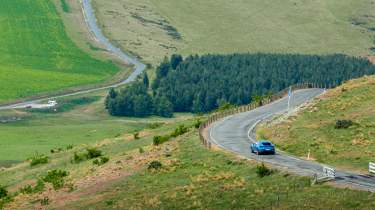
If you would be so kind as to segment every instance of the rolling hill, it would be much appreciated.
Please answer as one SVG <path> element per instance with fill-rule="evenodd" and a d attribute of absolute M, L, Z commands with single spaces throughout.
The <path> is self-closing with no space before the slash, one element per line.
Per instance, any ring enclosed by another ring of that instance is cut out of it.
<path fill-rule="evenodd" d="M 375 5 L 374 0 L 313 0 L 235 0 L 231 1 L 223 0 L 208 0 L 204 1 L 196 0 L 141 0 L 137 1 L 125 0 L 112 1 L 100 0 L 94 0 L 99 20 L 107 35 L 124 49 L 142 57 L 146 61 L 154 64 L 159 62 L 165 55 L 178 52 L 187 55 L 191 54 L 249 52 L 321 54 L 338 53 L 353 55 L 363 55 L 374 54 Z M 123 27 L 115 27 L 119 25 Z"/>

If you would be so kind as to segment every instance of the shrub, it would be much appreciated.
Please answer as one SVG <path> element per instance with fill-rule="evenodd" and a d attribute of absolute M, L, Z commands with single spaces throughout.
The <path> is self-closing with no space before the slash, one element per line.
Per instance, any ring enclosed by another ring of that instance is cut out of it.
<path fill-rule="evenodd" d="M 175 129 L 175 131 L 170 135 L 173 137 L 177 137 L 186 133 L 187 131 L 188 133 L 188 128 L 184 126 L 186 125 L 180 125 L 179 127 Z"/>
<path fill-rule="evenodd" d="M 154 136 L 153 139 L 153 144 L 156 145 L 156 146 L 161 144 L 169 140 L 171 138 L 168 136 Z"/>
<path fill-rule="evenodd" d="M 30 186 L 32 185 L 27 185 L 19 190 L 20 193 L 27 194 L 37 193 L 43 191 L 45 186 L 44 182 L 42 182 L 44 181 L 39 179 L 37 182 L 35 187 Z"/>
<path fill-rule="evenodd" d="M 141 154 L 145 152 L 143 148 L 141 146 L 139 149 L 139 153 Z"/>
<path fill-rule="evenodd" d="M 50 152 L 53 153 L 58 153 L 63 151 L 63 149 L 61 148 L 54 148 L 56 149 L 51 149 Z"/>
<path fill-rule="evenodd" d="M 55 190 L 59 189 L 63 187 L 65 182 L 64 181 L 64 177 L 68 176 L 68 172 L 61 170 L 51 170 L 53 171 L 48 171 L 47 175 L 41 179 L 45 182 L 51 183 L 53 186 Z"/>
<path fill-rule="evenodd" d="M 150 129 L 155 129 L 161 127 L 164 123 L 157 122 L 155 123 L 149 124 L 148 127 Z"/>
<path fill-rule="evenodd" d="M 86 160 L 87 156 L 86 153 L 82 154 L 80 154 L 76 152 L 74 152 L 74 154 L 73 158 L 72 163 L 78 163 L 83 161 Z"/>
<path fill-rule="evenodd" d="M 108 162 L 109 160 L 109 158 L 107 157 L 100 157 L 99 159 L 95 159 L 93 162 L 93 164 L 98 165 L 99 166 L 104 164 Z"/>
<path fill-rule="evenodd" d="M 35 153 L 35 155 L 29 159 L 31 160 L 30 165 L 31 166 L 35 166 L 40 164 L 44 164 L 48 163 L 48 158 L 49 160 L 48 156 L 43 155 L 41 154 Z"/>
<path fill-rule="evenodd" d="M 44 197 L 44 198 L 40 200 L 41 205 L 44 206 L 49 205 L 49 198 L 48 197 Z"/>
<path fill-rule="evenodd" d="M 88 148 L 86 149 L 87 151 L 87 158 L 90 159 L 96 158 L 102 156 L 102 151 L 99 150 L 95 148 Z"/>
<path fill-rule="evenodd" d="M 99 159 L 95 159 L 93 162 L 94 165 L 99 165 Z"/>
<path fill-rule="evenodd" d="M 109 158 L 107 157 L 101 157 L 100 159 L 103 164 L 108 162 L 109 160 Z"/>
<path fill-rule="evenodd" d="M 115 204 L 115 201 L 113 200 L 108 200 L 104 202 L 107 204 L 105 205 L 111 206 Z"/>
<path fill-rule="evenodd" d="M 346 129 L 353 125 L 353 122 L 350 120 L 337 120 L 336 122 L 335 129 Z"/>
<path fill-rule="evenodd" d="M 262 178 L 263 177 L 271 175 L 273 172 L 273 171 L 265 166 L 263 162 L 262 164 L 257 166 L 256 171 L 257 175 Z"/>
<path fill-rule="evenodd" d="M 219 101 L 219 107 L 217 109 L 218 112 L 222 112 L 233 108 L 236 106 L 225 101 Z"/>
<path fill-rule="evenodd" d="M 149 169 L 151 169 L 158 170 L 162 168 L 162 164 L 158 161 L 153 161 L 149 163 L 148 168 Z"/>
<path fill-rule="evenodd" d="M 45 186 L 44 182 L 42 181 L 44 180 L 39 179 L 38 180 L 35 187 L 34 187 L 33 191 L 34 193 L 41 192 L 44 190 Z"/>
<path fill-rule="evenodd" d="M 66 150 L 70 150 L 73 149 L 73 144 L 72 146 L 71 144 L 67 146 L 66 149 Z"/>
<path fill-rule="evenodd" d="M 194 126 L 196 129 L 200 128 L 200 127 L 202 123 L 200 120 L 201 119 L 197 119 L 195 123 L 194 122 Z"/>
<path fill-rule="evenodd" d="M 5 198 L 7 195 L 8 197 L 8 192 L 5 187 L 4 187 L 0 185 L 0 199 Z"/>
<path fill-rule="evenodd" d="M 101 150 L 99 150 L 96 148 L 87 148 L 85 153 L 79 153 L 75 152 L 73 158 L 72 163 L 79 163 L 83 161 L 92 159 L 100 157 L 103 155 Z"/>
<path fill-rule="evenodd" d="M 133 134 L 134 139 L 139 139 L 139 132 L 137 132 Z"/>
<path fill-rule="evenodd" d="M 26 185 L 26 186 L 22 188 L 18 191 L 21 191 L 19 192 L 25 194 L 29 194 L 33 193 L 33 189 L 31 185 Z"/>

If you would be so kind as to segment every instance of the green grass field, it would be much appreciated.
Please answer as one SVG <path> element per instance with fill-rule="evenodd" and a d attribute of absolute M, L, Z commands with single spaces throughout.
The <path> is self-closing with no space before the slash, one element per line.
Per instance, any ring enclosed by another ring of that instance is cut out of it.
<path fill-rule="evenodd" d="M 147 123 L 144 119 L 132 118 L 118 118 L 109 116 L 103 105 L 103 98 L 95 94 L 90 96 L 78 97 L 79 96 L 59 100 L 60 107 L 58 107 L 56 112 L 52 110 L 9 111 L 4 112 L 0 112 L 0 119 L 11 119 L 13 116 L 21 119 L 19 121 L 4 123 L 0 123 L 0 167 L 26 160 L 36 152 L 41 153 L 48 154 L 51 149 L 56 148 L 64 148 L 68 145 L 92 144 L 100 140 L 117 137 L 126 133 L 131 134 L 146 127 L 151 123 L 157 121 L 168 121 L 167 119 L 157 118 L 148 118 Z"/>
<path fill-rule="evenodd" d="M 0 43 L 0 103 L 37 94 L 55 91 L 70 87 L 95 83 L 105 81 L 117 73 L 119 69 L 116 65 L 109 61 L 103 61 L 95 59 L 78 48 L 67 35 L 64 26 L 53 1 L 45 0 L 34 1 L 26 0 L 13 1 L 11 0 L 5 0 L 1 2 L 0 15 L 0 31 L 1 36 Z"/>
<path fill-rule="evenodd" d="M 139 55 L 147 62 L 156 63 L 162 59 L 165 55 L 178 52 L 187 55 L 191 54 L 218 53 L 252 52 L 305 53 L 311 54 L 342 53 L 353 55 L 360 55 L 375 54 L 369 49 L 374 47 L 375 7 L 371 0 L 316 0 L 312 1 L 300 0 L 231 0 L 208 0 L 204 1 L 196 0 L 140 0 L 136 2 L 129 0 L 121 0 L 114 2 L 110 2 L 103 0 L 95 0 L 99 20 L 108 36 L 125 49 Z M 182 40 L 177 40 L 168 35 L 169 31 L 160 23 L 168 24 L 176 28 L 182 36 Z M 123 23 L 126 27 L 120 28 L 115 26 Z"/>
<path fill-rule="evenodd" d="M 375 101 L 375 77 L 370 77 L 353 80 L 335 89 L 331 90 L 312 105 L 303 110 L 299 115 L 291 117 L 284 122 L 275 125 L 263 126 L 258 132 L 259 136 L 270 139 L 276 143 L 279 148 L 283 150 L 301 157 L 306 157 L 310 149 L 310 156 L 320 162 L 334 165 L 345 169 L 366 172 L 368 171 L 368 163 L 375 160 L 375 111 L 374 107 Z M 350 127 L 346 129 L 335 129 L 336 120 L 352 120 L 354 124 Z"/>

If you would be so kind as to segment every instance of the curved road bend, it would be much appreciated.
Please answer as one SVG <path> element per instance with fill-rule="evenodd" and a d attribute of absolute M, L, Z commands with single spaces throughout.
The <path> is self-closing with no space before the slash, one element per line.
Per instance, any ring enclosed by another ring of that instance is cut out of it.
<path fill-rule="evenodd" d="M 258 156 L 250 152 L 250 144 L 256 141 L 255 134 L 255 128 L 258 123 L 275 115 L 287 112 L 288 96 L 272 103 L 248 112 L 238 114 L 227 117 L 213 124 L 208 130 L 208 134 L 210 141 L 222 148 L 247 158 L 271 164 L 283 170 L 304 176 L 314 176 L 315 174 L 319 177 L 323 177 L 323 166 L 325 165 L 316 162 L 304 160 L 287 154 L 281 151 L 277 151 L 277 154 L 273 156 Z M 335 182 L 343 185 L 362 190 L 375 192 L 375 177 L 347 172 L 341 171 L 336 171 L 336 175 Z M 291 101 L 291 108 L 295 108 L 317 96 L 323 93 L 323 89 L 306 89 L 304 90 L 299 90 L 293 93 Z"/>
<path fill-rule="evenodd" d="M 97 42 L 101 44 L 111 53 L 120 58 L 123 62 L 134 65 L 134 70 L 130 76 L 126 79 L 116 84 L 103 87 L 86 90 L 79 91 L 72 93 L 68 94 L 64 94 L 52 97 L 49 97 L 33 100 L 12 104 L 10 105 L 0 106 L 0 110 L 14 109 L 21 108 L 26 108 L 27 106 L 39 104 L 42 101 L 64 97 L 76 95 L 89 93 L 101 90 L 110 89 L 108 88 L 117 87 L 126 84 L 135 80 L 145 69 L 146 65 L 144 64 L 136 58 L 124 52 L 120 49 L 116 47 L 110 42 L 108 38 L 105 37 L 98 25 L 94 10 L 91 4 L 91 0 L 82 0 L 82 8 L 85 18 L 87 25 L 92 33 Z"/>

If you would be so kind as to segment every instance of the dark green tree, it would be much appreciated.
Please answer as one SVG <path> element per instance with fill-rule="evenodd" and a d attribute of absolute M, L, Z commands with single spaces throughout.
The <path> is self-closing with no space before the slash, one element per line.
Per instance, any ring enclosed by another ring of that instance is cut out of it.
<path fill-rule="evenodd" d="M 159 65 L 156 71 L 157 78 L 162 78 L 166 76 L 167 76 L 168 73 L 171 67 L 171 65 L 168 59 L 168 58 L 165 57 L 163 62 Z"/>
<path fill-rule="evenodd" d="M 173 117 L 173 105 L 167 98 L 162 96 L 163 97 L 159 97 L 155 98 L 154 104 L 155 108 L 155 114 L 160 116 L 169 118 Z"/>
<path fill-rule="evenodd" d="M 183 57 L 182 56 L 177 54 L 173 54 L 171 57 L 171 61 L 170 62 L 172 69 L 176 69 L 181 62 L 183 61 Z"/>
<path fill-rule="evenodd" d="M 147 73 L 144 73 L 143 78 L 143 83 L 148 89 L 149 85 L 149 79 Z"/>
<path fill-rule="evenodd" d="M 114 88 L 111 88 L 105 100 L 105 107 L 107 110 L 110 105 L 111 103 L 111 100 L 114 100 L 117 96 L 118 94 Z"/>

